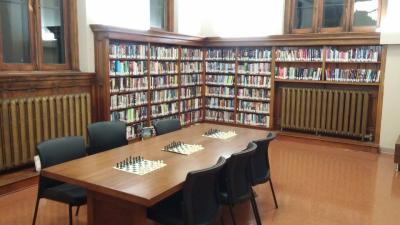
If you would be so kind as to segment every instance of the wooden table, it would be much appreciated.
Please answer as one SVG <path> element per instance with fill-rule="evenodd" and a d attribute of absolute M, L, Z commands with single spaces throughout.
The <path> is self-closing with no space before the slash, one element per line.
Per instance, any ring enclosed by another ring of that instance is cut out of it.
<path fill-rule="evenodd" d="M 188 172 L 209 167 L 215 164 L 220 156 L 231 154 L 245 149 L 249 141 L 265 137 L 267 132 L 260 130 L 203 123 L 178 131 L 153 138 L 101 153 L 47 168 L 42 171 L 43 176 L 78 185 L 87 188 L 88 225 L 146 225 L 146 208 L 151 206 L 181 189 Z M 127 157 L 140 155 L 149 160 L 164 160 L 167 166 L 142 176 L 137 175 L 114 169 L 114 165 Z M 202 144 L 205 149 L 188 156 L 161 151 L 161 148 L 173 141 L 182 141 L 188 144 Z M 215 139 L 201 136 L 211 128 L 216 128 L 223 131 L 234 130 L 238 135 L 227 140 Z"/>

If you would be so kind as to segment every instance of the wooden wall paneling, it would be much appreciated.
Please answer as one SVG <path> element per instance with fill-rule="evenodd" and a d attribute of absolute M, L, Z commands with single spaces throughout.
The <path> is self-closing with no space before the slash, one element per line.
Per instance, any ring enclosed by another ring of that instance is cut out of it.
<path fill-rule="evenodd" d="M 385 44 L 382 50 L 381 65 L 380 70 L 381 74 L 380 81 L 379 89 L 378 93 L 376 118 L 375 129 L 375 133 L 374 137 L 375 143 L 380 143 L 381 124 L 382 116 L 383 101 L 384 89 L 385 74 L 386 66 L 387 50 L 388 46 L 386 45 Z"/>
<path fill-rule="evenodd" d="M 271 78 L 270 76 L 271 82 L 271 88 L 269 93 L 270 95 L 270 101 L 269 105 L 270 109 L 269 108 L 270 122 L 270 129 L 275 129 L 275 123 L 274 119 L 275 113 L 275 104 L 276 100 L 275 95 L 276 95 L 275 78 L 276 57 L 276 47 L 271 47 L 272 60 L 271 61 Z"/>
<path fill-rule="evenodd" d="M 80 67 L 79 60 L 79 51 L 78 30 L 78 26 L 77 5 L 77 0 L 67 0 L 71 3 L 67 5 L 70 8 L 66 11 L 69 13 L 69 24 L 68 22 L 69 30 L 69 36 L 68 34 L 69 39 L 68 43 L 70 44 L 69 49 L 70 50 L 69 55 L 70 62 L 71 68 L 72 70 L 79 71 Z"/>

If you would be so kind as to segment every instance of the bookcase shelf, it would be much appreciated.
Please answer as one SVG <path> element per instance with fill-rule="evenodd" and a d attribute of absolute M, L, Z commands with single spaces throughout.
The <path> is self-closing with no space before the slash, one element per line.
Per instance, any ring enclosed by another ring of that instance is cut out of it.
<path fill-rule="evenodd" d="M 96 36 L 96 51 L 99 55 L 96 60 L 96 72 L 102 85 L 97 89 L 101 96 L 101 101 L 97 109 L 100 119 L 108 120 L 112 112 L 133 108 L 142 108 L 147 118 L 127 125 L 135 127 L 139 125 L 150 126 L 154 120 L 166 118 L 179 118 L 184 127 L 202 121 L 261 129 L 283 129 L 281 125 L 282 120 L 283 88 L 314 89 L 358 91 L 367 90 L 371 97 L 368 107 L 369 120 L 366 126 L 375 144 L 379 143 L 386 50 L 385 46 L 379 45 L 379 34 L 333 34 L 303 35 L 280 35 L 263 38 L 202 38 L 159 32 L 143 32 L 100 26 L 92 26 Z M 110 110 L 111 96 L 128 94 L 147 92 L 148 105 Z M 154 92 L 164 90 L 177 90 L 178 98 L 170 101 L 152 102 Z M 166 115 L 152 115 L 152 106 L 164 105 L 174 104 L 176 112 Z M 165 86 L 152 87 L 153 79 L 164 79 L 162 84 L 177 84 Z M 287 68 L 287 77 L 292 79 L 281 79 L 279 69 Z M 151 57 L 152 52 L 162 55 L 159 59 Z M 166 49 L 173 49 L 172 53 L 162 54 Z M 148 87 L 140 90 L 132 89 L 132 87 Z M 297 93 L 293 93 L 296 100 L 301 100 Z M 319 115 L 319 119 L 326 118 L 330 115 Z M 152 65 L 159 66 L 156 74 Z M 111 71 L 117 71 L 125 75 L 117 75 Z M 116 90 L 120 92 L 110 92 L 111 87 Z M 214 102 L 209 108 L 211 98 Z M 163 71 L 174 71 L 168 74 Z M 224 109 L 227 105 L 232 109 Z M 311 77 L 315 80 L 305 79 Z"/>

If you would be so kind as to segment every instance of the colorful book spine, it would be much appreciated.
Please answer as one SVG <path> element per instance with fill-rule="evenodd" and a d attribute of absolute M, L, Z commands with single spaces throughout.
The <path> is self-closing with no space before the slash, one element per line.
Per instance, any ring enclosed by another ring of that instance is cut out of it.
<path fill-rule="evenodd" d="M 203 115 L 201 110 L 199 110 L 195 111 L 185 112 L 181 114 L 181 123 L 182 125 L 186 125 L 198 122 L 202 120 Z"/>
<path fill-rule="evenodd" d="M 238 65 L 238 73 L 250 74 L 265 75 L 269 75 L 271 74 L 270 69 L 271 71 L 270 63 L 242 63 Z"/>
<path fill-rule="evenodd" d="M 259 62 L 264 61 L 271 61 L 272 59 L 272 52 L 270 48 L 241 48 L 239 51 L 239 55 L 238 57 L 239 61 Z"/>
<path fill-rule="evenodd" d="M 177 101 L 178 99 L 178 90 L 176 89 L 169 89 L 165 90 L 160 90 L 152 91 L 152 97 L 151 102 L 153 103 L 157 103 L 169 101 Z"/>
<path fill-rule="evenodd" d="M 253 76 L 243 75 L 239 75 L 238 78 L 238 84 L 239 86 L 248 87 L 266 88 L 270 88 L 271 86 L 271 81 L 270 77 L 266 76 Z"/>
<path fill-rule="evenodd" d="M 110 76 L 139 75 L 146 75 L 147 73 L 147 62 L 143 61 L 136 62 L 134 61 L 129 61 L 111 60 L 110 63 Z"/>
<path fill-rule="evenodd" d="M 345 82 L 372 83 L 376 83 L 380 82 L 380 70 L 362 69 L 347 69 L 331 68 L 327 68 L 325 72 L 326 80 L 329 81 Z"/>
<path fill-rule="evenodd" d="M 238 103 L 238 107 L 239 111 L 243 112 L 252 113 L 268 114 L 270 112 L 269 109 L 269 103 L 257 102 L 241 100 L 239 100 Z"/>
<path fill-rule="evenodd" d="M 179 56 L 179 52 L 178 48 L 174 47 L 156 46 L 151 46 L 150 49 L 150 59 L 155 60 L 177 60 Z"/>
<path fill-rule="evenodd" d="M 180 70 L 181 68 L 181 73 L 201 73 L 203 70 L 203 64 L 200 62 L 182 62 L 181 65 Z"/>
<path fill-rule="evenodd" d="M 152 89 L 162 88 L 177 87 L 178 87 L 178 76 L 176 75 L 172 76 L 162 75 L 160 76 L 152 76 L 150 80 L 150 85 Z"/>
<path fill-rule="evenodd" d="M 174 62 L 161 62 L 154 61 L 150 62 L 150 73 L 151 75 L 164 74 L 177 74 L 178 72 L 178 64 Z"/>
<path fill-rule="evenodd" d="M 132 43 L 127 43 L 111 42 L 109 46 L 109 57 L 111 58 L 126 59 L 146 59 L 147 57 L 147 45 L 138 44 Z"/>
<path fill-rule="evenodd" d="M 245 125 L 258 126 L 268 128 L 269 126 L 269 116 L 267 115 L 256 114 L 248 113 L 238 113 L 236 117 L 236 118 L 239 124 L 240 123 Z"/>
<path fill-rule="evenodd" d="M 205 116 L 206 120 L 215 121 L 221 122 L 234 123 L 234 113 L 229 111 L 220 111 L 210 110 L 206 110 Z"/>
<path fill-rule="evenodd" d="M 206 98 L 206 107 L 210 109 L 214 109 L 229 110 L 234 110 L 234 99 L 228 99 L 212 97 L 208 97 L 210 98 Z"/>
<path fill-rule="evenodd" d="M 283 47 L 285 48 L 280 48 L 276 49 L 276 60 L 279 61 L 322 61 L 322 49 L 320 48 L 305 48 L 287 47 Z"/>
<path fill-rule="evenodd" d="M 136 78 L 126 77 L 120 77 L 118 78 L 111 78 L 110 81 L 111 93 L 115 93 L 127 91 L 136 91 L 147 90 L 148 86 L 148 81 L 147 77 Z"/>
<path fill-rule="evenodd" d="M 341 49 L 333 47 L 328 48 L 326 52 L 326 60 L 329 62 L 380 62 L 381 57 L 382 47 L 380 46 L 362 46 L 362 47 L 347 49 Z"/>
<path fill-rule="evenodd" d="M 251 100 L 261 101 L 265 101 L 269 100 L 269 97 L 268 90 L 262 89 L 243 88 L 242 88 L 239 88 L 238 91 L 238 99 Z"/>
<path fill-rule="evenodd" d="M 322 78 L 322 69 L 320 68 L 308 68 L 288 67 L 276 67 L 275 70 L 275 78 L 279 79 L 294 80 L 321 80 Z"/>
<path fill-rule="evenodd" d="M 147 92 L 134 92 L 136 93 L 132 93 L 120 95 L 111 95 L 110 110 L 114 110 L 124 108 L 132 107 L 147 104 Z"/>
<path fill-rule="evenodd" d="M 203 51 L 202 49 L 188 48 L 182 48 L 181 55 L 181 59 L 184 60 L 203 60 Z"/>
<path fill-rule="evenodd" d="M 181 88 L 181 99 L 186 99 L 196 97 L 202 97 L 202 87 L 198 86 L 194 87 L 195 86 L 191 87 L 185 87 Z"/>
<path fill-rule="evenodd" d="M 202 98 L 196 98 L 192 99 L 184 100 L 180 102 L 180 106 L 181 112 L 183 112 L 197 110 L 201 109 L 203 105 L 202 102 Z"/>
<path fill-rule="evenodd" d="M 232 87 L 212 87 L 206 86 L 206 96 L 214 97 L 218 97 L 233 98 L 235 97 L 235 89 Z"/>
<path fill-rule="evenodd" d="M 209 73 L 235 73 L 235 65 L 234 63 L 230 63 L 212 62 L 207 62 L 206 65 L 206 72 Z"/>
<path fill-rule="evenodd" d="M 234 75 L 221 75 L 211 74 L 207 74 L 206 77 L 206 84 L 219 85 L 234 85 Z"/>
<path fill-rule="evenodd" d="M 181 85 L 184 86 L 197 85 L 201 85 L 202 83 L 201 78 L 201 74 L 184 74 L 186 75 L 181 75 Z"/>
<path fill-rule="evenodd" d="M 225 48 L 221 49 L 208 49 L 206 53 L 206 60 L 225 60 L 230 61 L 235 60 L 236 54 L 236 53 L 235 49 Z"/>
<path fill-rule="evenodd" d="M 117 111 L 111 112 L 110 116 L 110 120 L 113 121 L 122 121 L 128 123 L 132 123 L 139 122 L 142 120 L 146 119 L 148 114 L 147 113 L 147 107 L 139 107 L 137 108 L 131 108 L 119 111 Z"/>
<path fill-rule="evenodd" d="M 168 103 L 153 105 L 151 107 L 152 118 L 161 117 L 159 116 L 164 116 L 172 114 L 178 113 L 178 106 L 177 102 L 172 102 L 174 103 Z"/>

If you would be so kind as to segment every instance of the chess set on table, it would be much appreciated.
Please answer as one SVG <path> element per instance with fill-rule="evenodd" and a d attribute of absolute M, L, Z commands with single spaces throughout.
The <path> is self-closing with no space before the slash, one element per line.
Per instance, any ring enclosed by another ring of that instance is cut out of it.
<path fill-rule="evenodd" d="M 167 165 L 162 161 L 164 160 L 156 160 L 156 161 L 144 159 L 142 156 L 137 156 L 133 157 L 131 156 L 116 164 L 113 168 L 116 169 L 138 175 L 144 175 L 151 172 L 161 168 Z"/>
<path fill-rule="evenodd" d="M 209 130 L 203 134 L 203 136 L 213 138 L 225 140 L 235 136 L 237 135 L 235 131 L 230 131 L 224 132 L 220 130 L 216 129 L 211 129 Z"/>
<path fill-rule="evenodd" d="M 178 141 L 174 141 L 169 144 L 165 146 L 163 146 L 165 147 L 161 150 L 185 155 L 189 155 L 196 152 L 200 151 L 204 149 L 204 147 L 200 145 L 194 145 L 186 144 L 182 142 Z"/>

